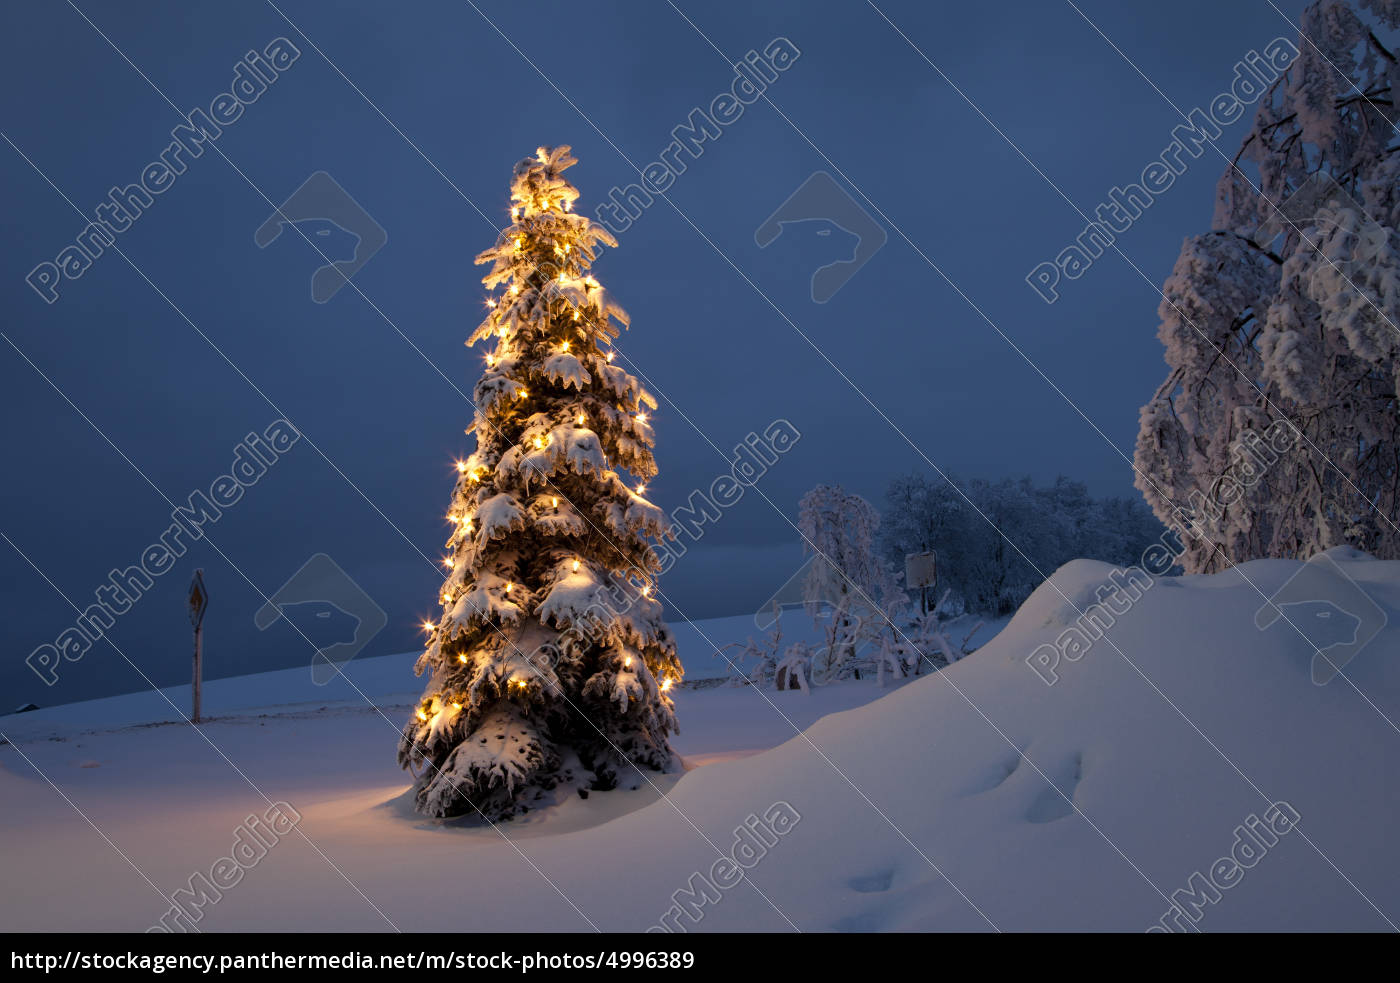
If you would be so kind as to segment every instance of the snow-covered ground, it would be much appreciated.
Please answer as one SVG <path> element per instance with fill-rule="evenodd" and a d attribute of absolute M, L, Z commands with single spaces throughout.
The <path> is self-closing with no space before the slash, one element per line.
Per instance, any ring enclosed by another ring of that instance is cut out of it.
<path fill-rule="evenodd" d="M 201 930 L 639 931 L 662 922 L 695 930 L 1142 930 L 1162 919 L 1175 892 L 1198 892 L 1200 930 L 1393 930 L 1400 921 L 1400 728 L 1400 564 L 1333 552 L 1341 567 L 1385 612 L 1389 622 L 1330 684 L 1312 682 L 1313 645 L 1283 621 L 1256 628 L 1259 606 L 1303 566 L 1289 561 L 1259 561 L 1217 576 L 1157 580 L 1078 661 L 1061 660 L 1052 686 L 1026 660 L 1078 616 L 1113 569 L 1087 560 L 1066 565 L 980 651 L 942 671 L 882 690 L 871 681 L 820 688 L 811 695 L 736 687 L 681 689 L 677 699 L 687 771 L 636 792 L 598 793 L 496 828 L 423 822 L 404 808 L 407 779 L 392 760 L 398 727 L 420 689 L 408 655 L 358 661 L 347 672 L 368 702 L 342 681 L 316 688 L 307 669 L 218 681 L 207 688 L 208 723 L 196 731 L 151 693 L 0 718 L 12 746 L 0 748 L 0 839 L 4 844 L 3 928 L 10 931 L 143 930 L 169 909 L 171 893 L 219 867 L 248 818 L 283 800 L 302 816 L 200 918 Z M 705 639 L 719 645 L 758 633 L 748 618 L 701 623 L 680 639 L 692 677 L 710 660 Z M 183 709 L 188 688 L 169 691 Z"/>

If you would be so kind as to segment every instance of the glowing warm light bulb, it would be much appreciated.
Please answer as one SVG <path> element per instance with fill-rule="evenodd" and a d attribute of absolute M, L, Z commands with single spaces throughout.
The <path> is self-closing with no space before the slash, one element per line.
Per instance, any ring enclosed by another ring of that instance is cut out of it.
<path fill-rule="evenodd" d="M 651 589 L 650 585 L 642 587 L 641 593 L 643 597 L 649 596 Z"/>
<path fill-rule="evenodd" d="M 517 391 L 517 398 L 524 398 L 529 394 L 525 388 L 522 388 Z"/>
<path fill-rule="evenodd" d="M 466 462 L 461 460 L 456 460 L 455 465 L 459 473 L 466 473 L 468 466 Z"/>
<path fill-rule="evenodd" d="M 430 632 L 434 630 L 436 626 L 431 622 L 425 621 L 422 626 L 423 630 Z"/>
<path fill-rule="evenodd" d="M 450 601 L 450 594 L 445 593 L 441 595 L 441 601 L 445 604 Z"/>
<path fill-rule="evenodd" d="M 570 348 L 570 342 L 566 339 L 562 344 L 562 351 L 567 353 Z"/>
<path fill-rule="evenodd" d="M 545 438 L 541 437 L 537 437 L 535 440 L 535 445 L 537 449 L 543 449 L 546 443 Z"/>
<path fill-rule="evenodd" d="M 572 561 L 572 572 L 578 572 L 580 568 L 580 560 L 576 558 Z"/>
<path fill-rule="evenodd" d="M 556 496 L 551 499 L 552 507 L 557 509 L 559 504 L 559 500 Z"/>
<path fill-rule="evenodd" d="M 645 492 L 646 488 L 647 487 L 645 483 L 639 483 L 636 489 L 637 494 L 641 494 Z"/>
<path fill-rule="evenodd" d="M 493 354 L 485 354 L 485 360 L 489 368 L 490 367 L 494 367 L 495 363 L 495 358 Z"/>
<path fill-rule="evenodd" d="M 636 417 L 637 422 L 645 423 L 647 419 L 647 414 L 643 412 L 637 414 Z"/>
<path fill-rule="evenodd" d="M 577 418 L 577 425 L 581 426 L 585 425 L 586 421 L 586 416 L 581 413 Z"/>
<path fill-rule="evenodd" d="M 614 360 L 615 352 L 609 351 L 606 355 L 606 360 L 611 363 Z"/>
<path fill-rule="evenodd" d="M 417 715 L 420 721 L 427 721 L 428 717 L 425 711 L 420 707 L 417 711 Z"/>
<path fill-rule="evenodd" d="M 623 664 L 625 668 L 630 668 L 632 661 L 632 656 L 628 656 L 624 658 Z"/>
<path fill-rule="evenodd" d="M 520 291 L 519 285 L 512 285 L 509 291 L 511 295 L 518 295 Z"/>
<path fill-rule="evenodd" d="M 508 582 L 505 587 L 505 592 L 510 593 L 513 588 L 513 583 Z"/>
<path fill-rule="evenodd" d="M 459 654 L 458 661 L 463 664 L 467 663 L 468 660 L 466 654 Z"/>
<path fill-rule="evenodd" d="M 443 559 L 443 563 L 448 569 L 452 569 L 455 565 L 455 560 L 449 557 Z"/>
<path fill-rule="evenodd" d="M 460 711 L 464 706 L 459 702 L 454 702 L 450 705 L 455 709 Z"/>
<path fill-rule="evenodd" d="M 663 682 L 661 686 L 661 691 L 664 692 L 668 691 L 672 687 L 673 681 L 671 678 L 666 678 Z"/>

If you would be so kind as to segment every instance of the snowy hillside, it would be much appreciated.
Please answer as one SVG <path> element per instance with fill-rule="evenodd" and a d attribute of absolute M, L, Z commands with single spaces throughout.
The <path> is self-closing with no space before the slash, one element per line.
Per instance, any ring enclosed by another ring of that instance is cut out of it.
<path fill-rule="evenodd" d="M 1055 665 L 1052 686 L 1027 661 L 1063 633 L 1095 598 L 1114 568 L 1082 560 L 1063 567 L 981 651 L 947 669 L 883 692 L 870 682 L 835 685 L 808 695 L 739 688 L 683 689 L 677 698 L 679 748 L 691 770 L 636 793 L 598 793 L 499 827 L 441 826 L 414 816 L 402 798 L 410 783 L 392 761 L 396 730 L 419 688 L 407 656 L 363 661 L 351 674 L 384 715 L 347 693 L 311 687 L 304 671 L 218 682 L 209 688 L 214 720 L 199 735 L 141 696 L 79 704 L 0 720 L 16 746 L 1 748 L 0 823 L 7 846 L 3 925 L 11 931 L 144 930 L 170 908 L 167 896 L 226 857 L 247 818 L 284 799 L 302 818 L 202 914 L 203 931 L 258 930 L 641 930 L 662 923 L 694 930 L 1145 930 L 1194 891 L 1200 921 L 1175 920 L 1202 930 L 1392 930 L 1400 920 L 1400 728 L 1400 565 L 1336 551 L 1329 556 L 1384 610 L 1389 622 L 1327 686 L 1313 683 L 1313 644 L 1283 620 L 1256 627 L 1256 612 L 1303 564 L 1261 560 L 1215 576 L 1157 580 L 1082 657 Z"/>

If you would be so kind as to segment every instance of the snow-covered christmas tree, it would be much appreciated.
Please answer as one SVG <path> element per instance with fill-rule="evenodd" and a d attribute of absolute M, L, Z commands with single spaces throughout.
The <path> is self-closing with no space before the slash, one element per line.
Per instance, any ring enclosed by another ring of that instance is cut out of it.
<path fill-rule="evenodd" d="M 487 301 L 488 314 L 467 343 L 494 342 L 475 390 L 474 454 L 458 464 L 459 477 L 447 518 L 452 527 L 438 619 L 423 626 L 430 636 L 416 671 L 430 675 L 421 703 L 402 731 L 398 761 L 417 775 L 416 808 L 437 818 L 479 813 L 494 822 L 571 791 L 639 785 L 643 769 L 668 770 L 678 763 L 667 736 L 677 729 L 668 691 L 683 675 L 672 636 L 663 622 L 653 579 L 661 566 L 649 540 L 668 531 L 664 512 L 644 498 L 645 482 L 656 474 L 648 412 L 657 403 L 614 359 L 611 343 L 628 316 L 588 271 L 602 244 L 617 246 L 610 232 L 572 209 L 579 192 L 561 175 L 576 161 L 562 145 L 518 162 L 513 174 L 511 224 L 477 262 L 492 264 L 484 284 L 503 293 Z"/>

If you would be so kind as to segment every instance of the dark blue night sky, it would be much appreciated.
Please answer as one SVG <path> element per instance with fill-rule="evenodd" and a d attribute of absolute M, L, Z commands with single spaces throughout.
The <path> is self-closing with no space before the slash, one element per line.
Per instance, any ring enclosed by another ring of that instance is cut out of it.
<path fill-rule="evenodd" d="M 664 152 L 675 128 L 732 86 L 735 61 L 784 37 L 801 53 L 759 100 L 722 128 L 593 268 L 633 317 L 618 348 L 659 399 L 655 500 L 670 512 L 722 473 L 744 437 L 786 419 L 802 438 L 677 564 L 661 584 L 675 619 L 752 611 L 802 560 L 793 521 L 799 495 L 818 482 L 838 482 L 878 503 L 890 477 L 907 472 L 1078 477 L 1097 494 L 1133 494 L 1129 463 L 1139 410 L 1164 377 L 1155 310 L 1183 237 L 1208 229 L 1222 158 L 1211 146 L 1120 239 L 1119 246 L 1046 305 L 1024 279 L 1076 238 L 1088 212 L 1162 153 L 1180 116 L 1229 88 L 1241 58 L 1295 32 L 1301 2 L 1103 2 L 978 4 L 889 2 L 714 4 L 502 2 L 83 3 L 9 3 L 5 7 L 0 156 L 8 226 L 0 262 L 5 479 L 0 485 L 1 706 L 78 700 L 187 679 L 189 638 L 183 600 L 193 569 L 202 566 L 213 598 L 206 625 L 208 677 L 311 664 L 311 645 L 283 619 L 259 628 L 258 610 L 312 555 L 327 553 L 388 616 L 362 655 L 411 650 L 436 591 L 454 459 L 465 454 L 480 353 L 462 347 L 484 310 L 477 255 L 505 224 L 510 167 L 541 144 L 570 144 L 581 163 L 569 172 L 588 214 Z M 105 642 L 58 668 L 58 683 L 45 687 L 24 660 L 72 623 L 113 571 L 133 566 L 170 525 L 172 507 L 231 471 L 246 434 L 263 434 L 281 417 L 302 433 L 107 633 L 139 672 Z M 24 278 L 74 241 L 113 187 L 138 182 L 186 114 L 229 90 L 239 58 L 285 37 L 301 54 L 149 206 L 109 251 L 47 304 Z M 324 170 L 388 238 L 326 303 L 312 301 L 312 274 L 357 249 L 343 223 L 312 217 L 259 246 L 254 235 L 293 192 Z M 761 248 L 758 229 L 819 170 L 835 179 L 811 192 L 858 203 L 852 218 L 792 222 Z M 887 240 L 825 303 L 813 302 L 812 271 L 851 254 L 860 214 Z M 339 618 L 305 610 L 303 632 L 340 642 Z M 1154 90 L 1083 18 L 1091 19 L 1168 98 Z M 1218 139 L 1233 156 L 1249 115 Z M 1034 169 L 957 89 L 1034 162 Z"/>

